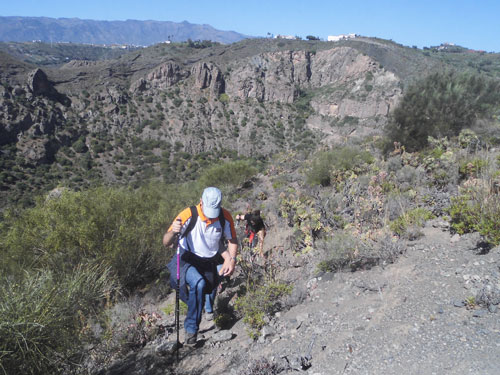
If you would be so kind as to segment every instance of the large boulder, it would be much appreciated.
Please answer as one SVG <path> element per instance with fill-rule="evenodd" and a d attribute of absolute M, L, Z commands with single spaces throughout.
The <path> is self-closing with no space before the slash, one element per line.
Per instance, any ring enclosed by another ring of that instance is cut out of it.
<path fill-rule="evenodd" d="M 27 84 L 29 89 L 35 96 L 40 95 L 50 96 L 57 92 L 50 81 L 48 79 L 46 74 L 41 69 L 37 68 L 28 74 L 28 80 Z"/>
<path fill-rule="evenodd" d="M 50 99 L 57 101 L 66 106 L 70 106 L 70 101 L 67 96 L 59 93 L 55 88 L 52 82 L 48 78 L 44 71 L 38 68 L 28 73 L 27 82 L 27 87 L 29 91 L 35 96 L 43 96 Z"/>

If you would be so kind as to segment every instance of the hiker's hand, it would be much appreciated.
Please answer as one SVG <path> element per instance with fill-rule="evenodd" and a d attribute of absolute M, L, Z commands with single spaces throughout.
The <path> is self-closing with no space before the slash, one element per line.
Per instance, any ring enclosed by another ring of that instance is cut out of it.
<path fill-rule="evenodd" d="M 228 257 L 224 262 L 219 272 L 219 275 L 224 277 L 226 276 L 230 276 L 234 272 L 236 264 L 236 260 L 234 258 L 230 258 Z"/>
<path fill-rule="evenodd" d="M 176 234 L 180 233 L 182 226 L 182 222 L 180 218 L 177 218 L 172 224 L 172 231 L 175 235 Z"/>

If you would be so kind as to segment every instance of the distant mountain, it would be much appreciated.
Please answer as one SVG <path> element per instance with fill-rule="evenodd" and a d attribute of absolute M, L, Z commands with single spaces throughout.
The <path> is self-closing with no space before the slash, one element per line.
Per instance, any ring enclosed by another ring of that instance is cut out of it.
<path fill-rule="evenodd" d="M 179 23 L 167 21 L 141 21 L 137 20 L 113 21 L 84 20 L 76 18 L 19 17 L 0 17 L 0 41 L 20 42 L 37 40 L 45 42 L 64 42 L 101 44 L 117 44 L 140 45 L 146 46 L 169 40 L 176 42 L 190 40 L 207 40 L 227 44 L 239 41 L 250 37 L 233 31 L 223 31 L 215 29 L 209 25 L 192 24 L 186 21 Z"/>

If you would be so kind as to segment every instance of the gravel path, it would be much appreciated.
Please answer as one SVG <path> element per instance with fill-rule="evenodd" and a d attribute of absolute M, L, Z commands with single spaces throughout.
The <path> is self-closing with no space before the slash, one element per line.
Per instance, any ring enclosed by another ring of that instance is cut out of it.
<path fill-rule="evenodd" d="M 175 372 L 182 374 L 284 374 L 301 372 L 315 375 L 344 374 L 500 374 L 500 314 L 497 310 L 497 304 L 467 306 L 466 302 L 486 288 L 496 294 L 500 289 L 500 247 L 493 249 L 487 254 L 479 255 L 473 251 L 474 241 L 463 237 L 459 239 L 429 224 L 424 230 L 425 237 L 408 244 L 406 252 L 395 264 L 352 273 L 327 274 L 310 280 L 307 284 L 308 297 L 305 302 L 275 316 L 263 331 L 265 337 L 256 342 L 249 340 L 240 321 L 231 330 L 233 340 L 218 340 L 215 330 L 205 332 L 206 343 L 200 348 L 185 354 Z M 258 373 L 256 363 L 262 364 Z"/>

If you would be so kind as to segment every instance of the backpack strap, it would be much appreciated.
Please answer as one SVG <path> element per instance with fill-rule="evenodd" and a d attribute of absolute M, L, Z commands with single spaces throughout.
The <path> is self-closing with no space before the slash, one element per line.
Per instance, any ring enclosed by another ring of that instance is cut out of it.
<path fill-rule="evenodd" d="M 196 223 L 198 216 L 198 214 L 196 206 L 192 206 L 190 207 L 191 213 L 191 218 L 189 223 L 187 227 L 183 233 L 182 234 L 180 238 L 183 238 L 187 236 L 191 231 L 194 227 Z"/>
<path fill-rule="evenodd" d="M 223 209 L 221 207 L 219 216 L 218 218 L 221 226 L 222 232 L 222 239 L 224 236 L 225 221 L 226 221 L 223 213 Z"/>

